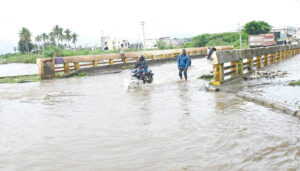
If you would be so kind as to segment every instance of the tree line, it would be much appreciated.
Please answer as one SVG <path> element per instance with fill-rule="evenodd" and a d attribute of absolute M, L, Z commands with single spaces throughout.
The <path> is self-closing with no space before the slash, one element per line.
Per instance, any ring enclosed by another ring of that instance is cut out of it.
<path fill-rule="evenodd" d="M 239 32 L 223 32 L 225 33 L 221 33 L 207 34 L 209 33 L 199 35 L 192 38 L 192 41 L 190 42 L 185 43 L 183 47 L 197 47 L 212 46 L 233 45 L 235 48 L 239 48 L 240 46 L 239 36 Z M 270 33 L 272 26 L 266 22 L 264 21 L 250 21 L 244 25 L 242 31 L 241 29 L 242 47 L 247 49 L 248 45 L 248 36 L 251 35 L 256 35 L 261 34 Z"/>
<path fill-rule="evenodd" d="M 53 46 L 58 47 L 64 49 L 68 48 L 72 48 L 70 44 L 70 42 L 74 44 L 73 45 L 74 49 L 76 49 L 76 43 L 78 39 L 78 35 L 74 32 L 73 32 L 69 29 L 68 28 L 64 30 L 63 28 L 58 25 L 57 25 L 55 26 L 54 26 L 50 33 L 43 33 L 39 35 L 38 35 L 34 38 L 35 42 L 34 44 L 32 41 L 32 34 L 29 30 L 29 29 L 24 27 L 20 29 L 19 35 L 20 41 L 19 39 L 18 46 L 18 50 L 23 53 L 28 52 L 26 53 L 33 51 L 31 50 L 35 50 L 39 54 L 41 50 L 45 50 L 48 46 Z M 16 47 L 14 50 L 16 51 Z"/>

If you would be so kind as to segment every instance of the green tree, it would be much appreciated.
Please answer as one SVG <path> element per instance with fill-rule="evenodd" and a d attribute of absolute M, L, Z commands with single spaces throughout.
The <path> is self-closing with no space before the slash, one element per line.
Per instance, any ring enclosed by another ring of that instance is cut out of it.
<path fill-rule="evenodd" d="M 243 32 L 247 33 L 249 35 L 253 35 L 269 33 L 271 29 L 271 24 L 270 26 L 267 22 L 263 21 L 252 21 L 247 23 L 246 23 L 244 27 Z"/>
<path fill-rule="evenodd" d="M 76 48 L 76 43 L 78 36 L 76 33 L 73 33 L 72 36 L 72 42 L 74 45 L 75 50 Z"/>
<path fill-rule="evenodd" d="M 56 40 L 57 46 L 59 46 L 59 41 L 63 39 L 63 28 L 62 28 L 58 25 L 57 25 L 53 27 L 52 32 L 52 34 L 53 32 L 52 37 L 53 35 Z"/>
<path fill-rule="evenodd" d="M 165 42 L 161 40 L 160 39 L 157 43 L 157 47 L 161 50 L 166 48 L 166 42 Z"/>
<path fill-rule="evenodd" d="M 42 41 L 43 39 L 44 46 L 45 48 L 46 42 L 48 42 L 49 38 L 49 37 L 46 33 L 42 33 L 41 35 Z"/>
<path fill-rule="evenodd" d="M 38 35 L 35 37 L 35 41 L 37 42 L 37 46 L 38 54 L 40 49 L 40 45 L 41 39 L 42 39 L 40 35 Z"/>
<path fill-rule="evenodd" d="M 31 51 L 33 48 L 33 44 L 31 42 L 27 43 L 25 43 L 27 42 L 23 40 L 19 40 L 18 45 L 18 50 L 23 53 Z"/>
<path fill-rule="evenodd" d="M 29 52 L 31 49 L 30 50 L 29 45 L 31 41 L 31 35 L 32 37 L 31 32 L 26 28 L 24 27 L 20 30 L 19 35 L 20 39 L 19 43 L 22 42 L 24 42 L 25 46 L 26 52 Z M 22 52 L 25 52 L 23 51 L 19 50 Z"/>
<path fill-rule="evenodd" d="M 65 38 L 68 43 L 68 44 L 70 48 L 70 43 L 69 43 L 72 39 L 71 30 L 70 29 L 66 29 L 64 32 L 65 34 Z"/>

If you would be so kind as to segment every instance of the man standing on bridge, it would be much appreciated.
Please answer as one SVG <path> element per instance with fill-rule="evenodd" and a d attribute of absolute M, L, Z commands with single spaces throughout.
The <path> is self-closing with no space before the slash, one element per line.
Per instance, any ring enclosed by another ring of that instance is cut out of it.
<path fill-rule="evenodd" d="M 182 72 L 184 73 L 185 81 L 187 81 L 187 72 L 189 65 L 190 61 L 190 57 L 186 54 L 186 50 L 184 48 L 182 51 L 182 55 L 181 53 L 178 57 L 178 67 L 180 80 L 182 80 Z"/>

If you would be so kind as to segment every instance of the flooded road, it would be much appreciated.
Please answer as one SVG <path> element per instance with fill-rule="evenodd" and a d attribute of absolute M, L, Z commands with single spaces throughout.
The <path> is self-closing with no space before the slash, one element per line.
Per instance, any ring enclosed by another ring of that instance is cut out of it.
<path fill-rule="evenodd" d="M 38 69 L 36 65 L 37 64 L 32 64 L 16 63 L 13 63 L 9 64 L 1 64 L 0 67 L 0 77 L 10 76 L 25 75 L 31 75 L 36 74 L 38 73 Z"/>
<path fill-rule="evenodd" d="M 133 89 L 128 89 L 130 78 L 130 70 L 125 70 L 118 74 L 111 74 L 42 81 L 38 83 L 14 84 L 0 84 L 0 170 L 148 170 L 236 170 L 240 169 L 255 170 L 299 170 L 300 154 L 300 123 L 299 119 L 272 109 L 242 100 L 233 94 L 221 93 L 209 93 L 204 90 L 205 81 L 196 78 L 201 75 L 208 72 L 212 67 L 204 59 L 195 59 L 189 71 L 189 82 L 178 82 L 177 68 L 175 63 L 150 66 L 154 73 L 154 83 L 149 86 Z"/>

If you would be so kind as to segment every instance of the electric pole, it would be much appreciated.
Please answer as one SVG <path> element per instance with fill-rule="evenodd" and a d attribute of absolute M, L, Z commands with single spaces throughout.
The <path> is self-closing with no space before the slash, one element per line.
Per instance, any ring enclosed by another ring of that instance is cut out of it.
<path fill-rule="evenodd" d="M 241 32 L 240 23 L 238 23 L 238 27 L 240 39 L 240 49 L 242 49 L 242 43 Z"/>
<path fill-rule="evenodd" d="M 145 21 L 141 21 L 140 24 L 142 25 L 143 37 L 143 48 L 145 49 L 146 48 L 145 35 L 144 29 Z"/>

